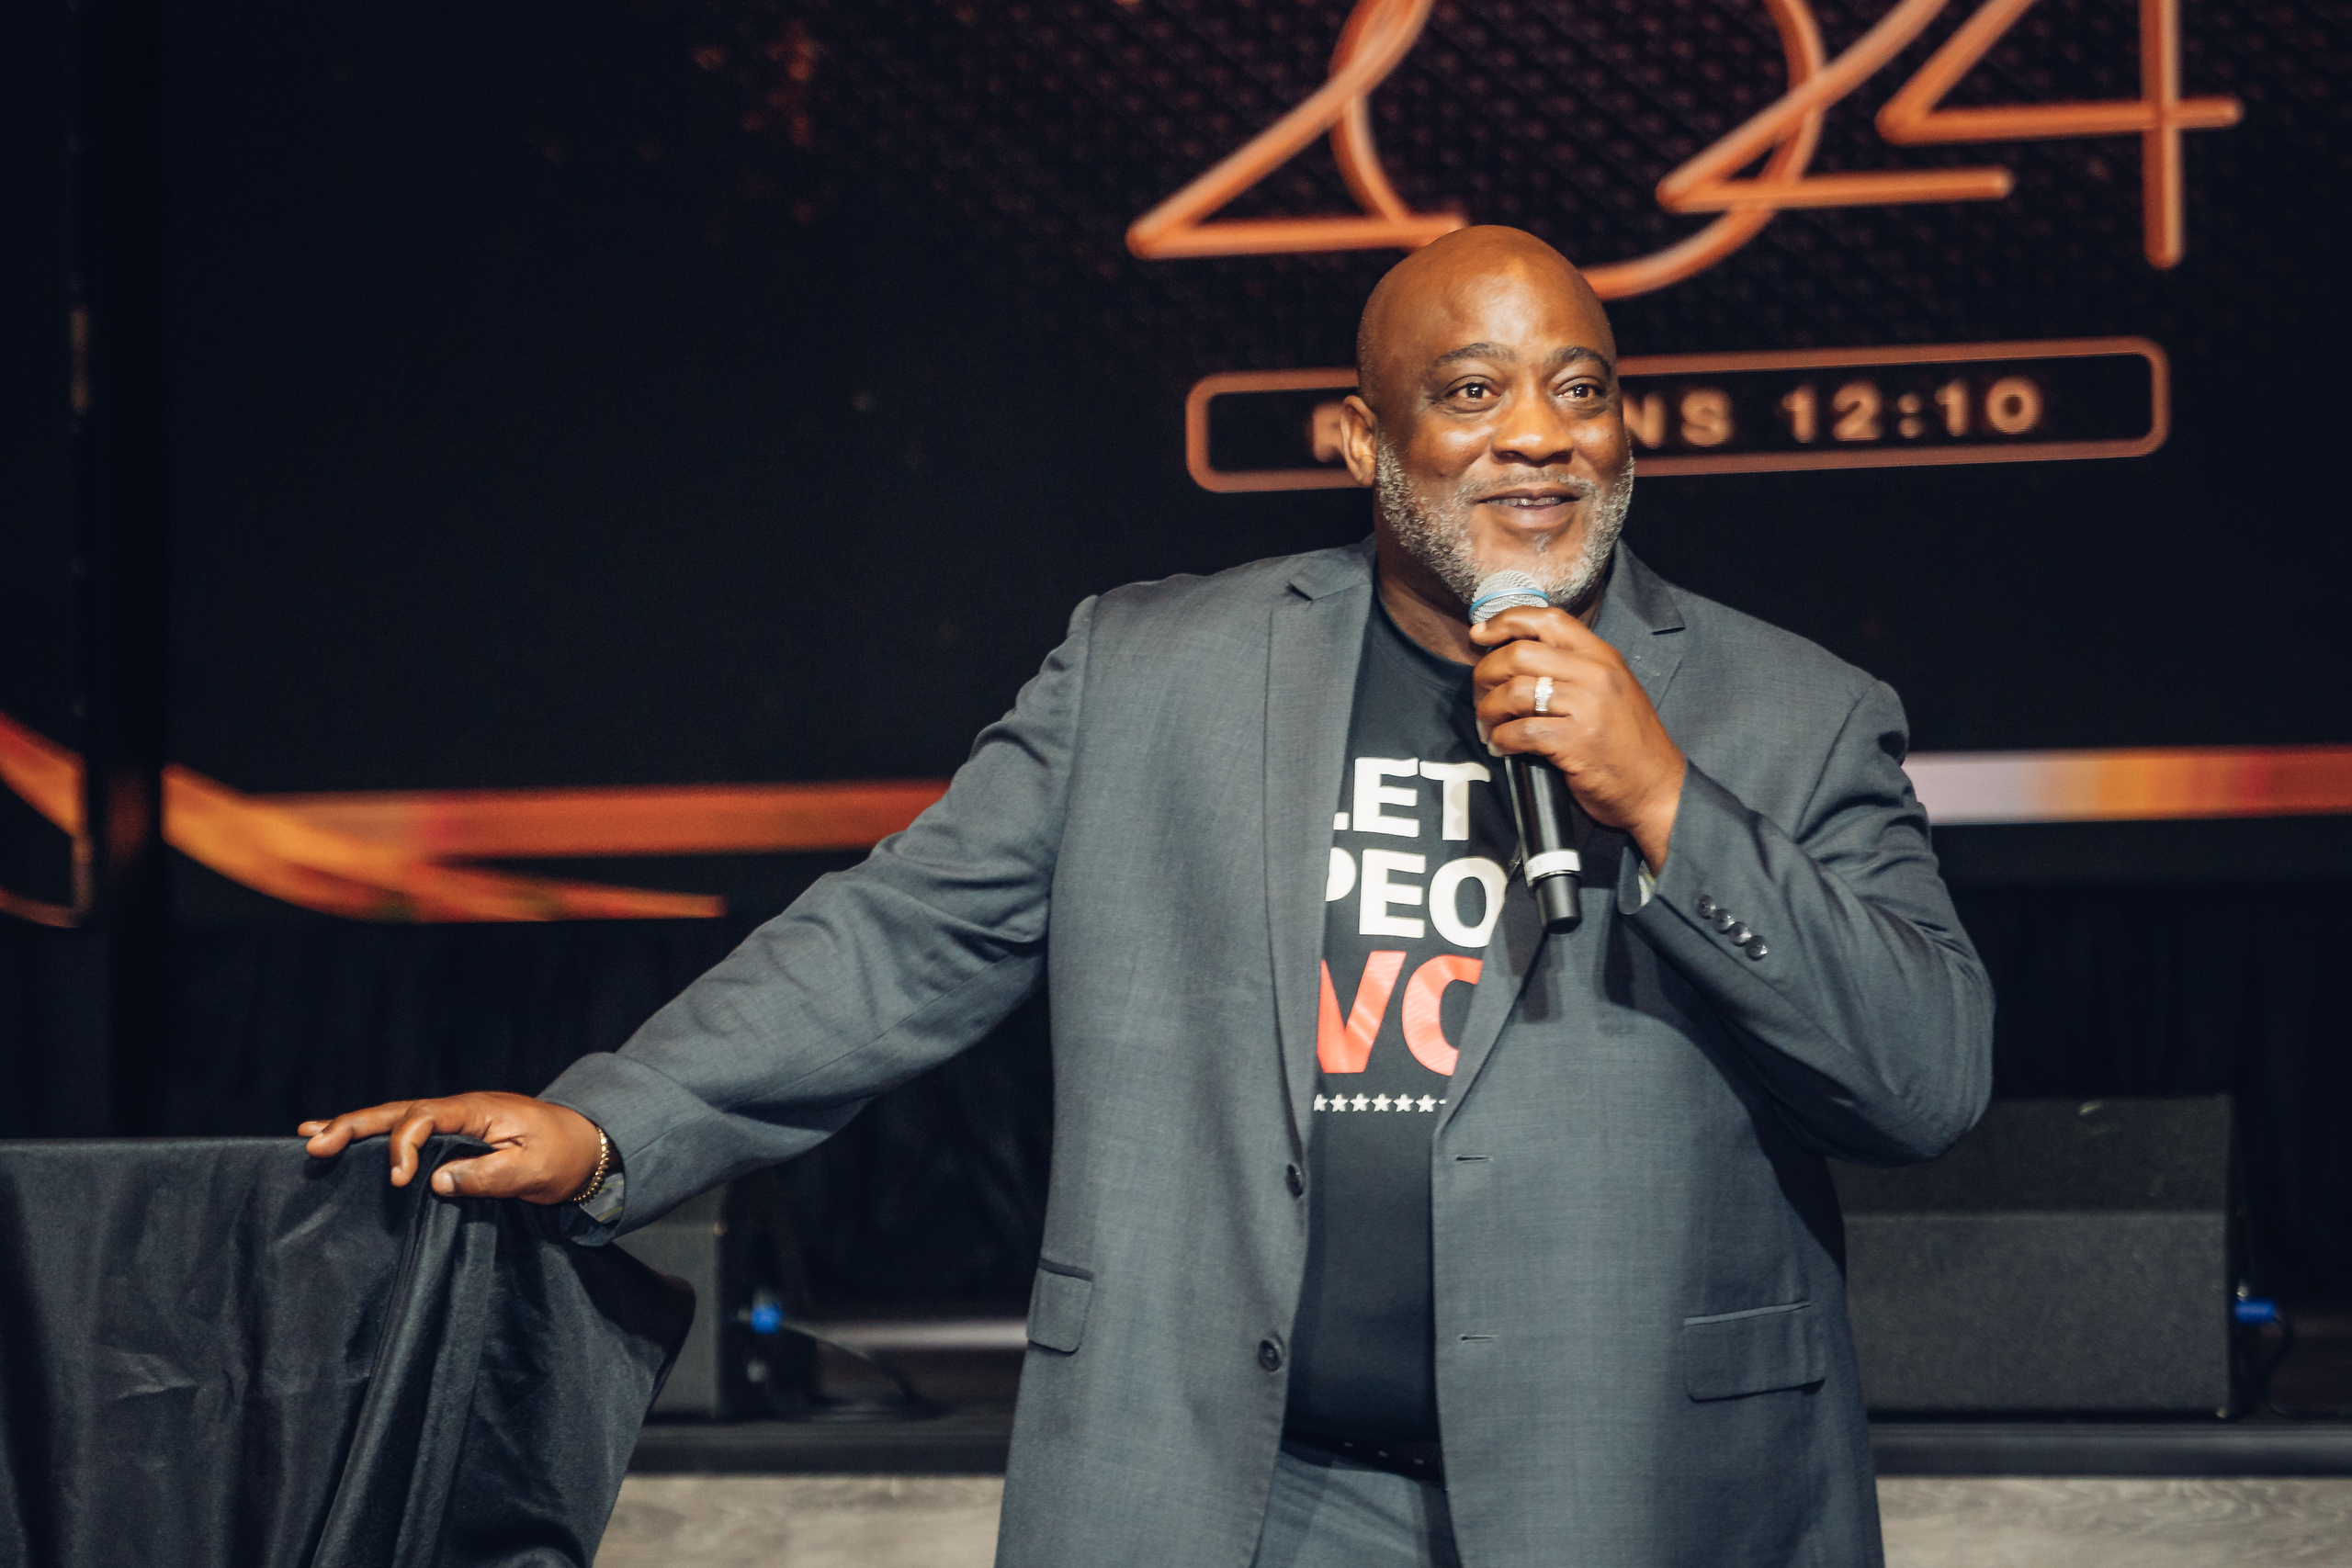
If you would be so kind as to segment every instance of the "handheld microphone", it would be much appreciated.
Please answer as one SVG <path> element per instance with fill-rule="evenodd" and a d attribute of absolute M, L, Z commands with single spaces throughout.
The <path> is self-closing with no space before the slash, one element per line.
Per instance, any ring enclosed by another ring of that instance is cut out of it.
<path fill-rule="evenodd" d="M 1548 932 L 1562 935 L 1580 924 L 1580 858 L 1573 843 L 1568 790 L 1559 772 L 1542 761 L 1516 753 L 1503 757 L 1509 795 L 1519 829 L 1523 874 Z M 1532 575 L 1515 570 L 1490 573 L 1477 584 L 1469 609 L 1471 622 L 1481 625 L 1509 607 L 1546 607 L 1551 600 Z"/>

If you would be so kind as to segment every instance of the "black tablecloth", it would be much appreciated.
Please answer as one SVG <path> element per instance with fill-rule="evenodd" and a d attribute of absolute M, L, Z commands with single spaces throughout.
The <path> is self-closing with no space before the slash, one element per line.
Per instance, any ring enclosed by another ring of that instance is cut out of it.
<path fill-rule="evenodd" d="M 0 1562 L 46 1568 L 421 1568 L 427 1564 L 589 1564 L 608 1518 L 641 1420 L 691 1319 L 691 1296 L 616 1248 L 567 1245 L 545 1211 L 519 1203 L 432 1198 L 424 1179 L 390 1189 L 380 1141 L 316 1162 L 293 1139 L 0 1142 Z M 471 1145 L 435 1138 L 424 1170 Z"/>

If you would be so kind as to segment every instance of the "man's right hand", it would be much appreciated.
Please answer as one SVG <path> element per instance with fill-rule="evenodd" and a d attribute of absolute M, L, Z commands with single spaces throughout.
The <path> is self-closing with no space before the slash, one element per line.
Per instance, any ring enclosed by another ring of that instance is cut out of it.
<path fill-rule="evenodd" d="M 595 1124 L 566 1107 L 508 1092 L 478 1092 L 436 1099 L 386 1103 L 298 1126 L 311 1156 L 336 1156 L 353 1141 L 390 1134 L 390 1183 L 404 1187 L 415 1175 L 424 1142 L 435 1133 L 468 1136 L 492 1145 L 492 1153 L 443 1163 L 433 1175 L 432 1190 L 442 1196 L 513 1197 L 545 1205 L 561 1203 L 582 1191 L 596 1169 L 602 1139 Z"/>

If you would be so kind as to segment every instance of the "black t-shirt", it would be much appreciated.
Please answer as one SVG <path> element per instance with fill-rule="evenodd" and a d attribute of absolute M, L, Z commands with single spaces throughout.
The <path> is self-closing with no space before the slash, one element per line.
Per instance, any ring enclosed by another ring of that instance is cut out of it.
<path fill-rule="evenodd" d="M 1499 908 L 1516 841 L 1499 765 L 1476 737 L 1469 668 L 1429 653 L 1400 631 L 1374 598 L 1360 663 L 1329 874 L 1324 967 L 1309 1179 L 1310 1239 L 1304 1292 L 1295 1326 L 1287 1424 L 1298 1430 L 1351 1440 L 1427 1441 L 1437 1438 L 1433 1362 L 1430 1171 L 1430 1132 L 1447 1099 L 1461 1029 Z"/>

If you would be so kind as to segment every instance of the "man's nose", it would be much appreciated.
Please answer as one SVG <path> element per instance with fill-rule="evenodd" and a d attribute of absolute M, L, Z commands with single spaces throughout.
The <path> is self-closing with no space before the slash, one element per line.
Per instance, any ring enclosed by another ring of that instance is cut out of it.
<path fill-rule="evenodd" d="M 1512 399 L 1495 432 L 1492 446 L 1497 457 L 1538 466 L 1565 461 L 1574 450 L 1573 424 L 1550 399 L 1537 394 Z"/>

